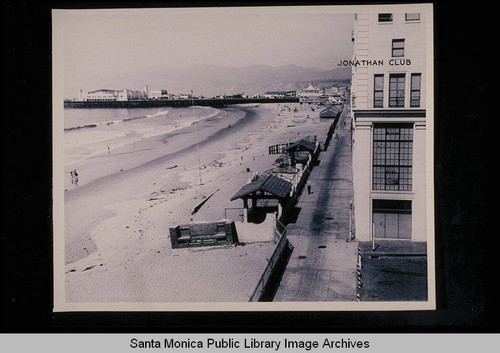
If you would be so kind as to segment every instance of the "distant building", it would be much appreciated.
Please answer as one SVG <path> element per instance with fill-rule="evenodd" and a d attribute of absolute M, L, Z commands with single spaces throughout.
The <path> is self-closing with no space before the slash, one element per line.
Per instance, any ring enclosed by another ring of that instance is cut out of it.
<path fill-rule="evenodd" d="M 160 100 L 169 99 L 169 96 L 167 90 L 161 89 L 157 89 L 155 90 L 151 90 L 151 94 L 149 98 L 155 100 Z"/>
<path fill-rule="evenodd" d="M 352 67 L 351 105 L 353 124 L 353 160 L 354 214 L 356 238 L 361 241 L 376 239 L 405 239 L 419 241 L 427 241 L 426 196 L 427 171 L 426 166 L 426 138 L 427 115 L 432 114 L 426 107 L 425 95 L 426 75 L 426 54 L 425 50 L 426 30 L 426 18 L 419 13 L 373 13 L 356 13 L 355 18 L 353 63 L 360 62 Z"/>
<path fill-rule="evenodd" d="M 325 90 L 316 88 L 310 84 L 307 88 L 300 90 L 298 94 L 299 96 L 299 102 L 323 102 L 327 101 L 327 97 L 325 94 Z"/>
<path fill-rule="evenodd" d="M 147 94 L 143 91 L 134 91 L 126 89 L 122 90 L 100 89 L 101 90 L 90 91 L 86 94 L 82 96 L 82 101 L 96 102 L 113 101 L 119 101 L 142 100 L 147 99 Z"/>
<path fill-rule="evenodd" d="M 265 93 L 264 94 L 264 98 L 272 99 L 281 98 L 292 98 L 296 97 L 296 91 L 269 91 Z"/>
<path fill-rule="evenodd" d="M 192 94 L 176 93 L 178 94 L 172 94 L 171 99 L 178 100 L 186 99 L 190 99 L 194 97 L 193 96 Z"/>

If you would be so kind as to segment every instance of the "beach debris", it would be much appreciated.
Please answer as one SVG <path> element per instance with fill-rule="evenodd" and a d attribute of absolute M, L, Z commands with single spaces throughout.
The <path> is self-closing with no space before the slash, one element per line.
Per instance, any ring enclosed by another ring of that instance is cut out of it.
<path fill-rule="evenodd" d="M 166 169 L 173 169 L 178 167 L 178 165 L 173 165 L 175 166 L 166 167 Z"/>
<path fill-rule="evenodd" d="M 153 201 L 158 200 L 165 199 L 168 197 L 152 197 L 154 198 L 150 198 L 145 201 Z"/>
<path fill-rule="evenodd" d="M 193 215 L 198 212 L 201 207 L 218 191 L 221 189 L 218 189 L 215 191 L 204 199 L 204 200 L 194 207 L 191 213 L 191 215 Z"/>
<path fill-rule="evenodd" d="M 175 192 L 180 190 L 184 190 L 186 188 L 172 188 L 170 192 L 170 194 L 174 194 Z"/>
<path fill-rule="evenodd" d="M 95 267 L 97 265 L 93 265 L 88 267 L 87 267 L 80 272 L 83 272 L 89 270 Z"/>

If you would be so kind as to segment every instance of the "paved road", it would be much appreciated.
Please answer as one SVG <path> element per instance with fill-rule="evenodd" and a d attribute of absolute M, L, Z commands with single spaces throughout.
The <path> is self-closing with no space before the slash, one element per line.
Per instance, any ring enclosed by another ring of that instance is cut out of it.
<path fill-rule="evenodd" d="M 356 266 L 358 242 L 346 242 L 350 235 L 351 203 L 353 198 L 351 134 L 350 129 L 350 111 L 347 106 L 338 122 L 336 130 L 327 150 L 322 152 L 319 157 L 321 163 L 313 169 L 309 178 L 312 193 L 308 194 L 307 189 L 304 190 L 297 205 L 300 210 L 296 223 L 288 225 L 287 232 L 290 241 L 295 248 L 273 301 L 356 301 Z"/>

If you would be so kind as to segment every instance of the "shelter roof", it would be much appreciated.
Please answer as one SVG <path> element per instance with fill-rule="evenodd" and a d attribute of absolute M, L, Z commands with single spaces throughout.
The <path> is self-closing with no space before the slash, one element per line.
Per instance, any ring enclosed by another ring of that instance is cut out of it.
<path fill-rule="evenodd" d="M 114 93 L 118 92 L 118 90 L 108 89 L 97 89 L 99 90 L 89 91 L 89 93 L 105 92 L 108 93 Z"/>
<path fill-rule="evenodd" d="M 268 176 L 259 178 L 259 179 L 244 186 L 231 198 L 231 201 L 238 199 L 257 191 L 263 191 L 271 194 L 279 198 L 285 198 L 290 191 L 292 187 L 292 183 L 274 175 L 268 175 Z"/>
<path fill-rule="evenodd" d="M 320 117 L 323 116 L 333 116 L 337 115 L 340 111 L 340 108 L 334 106 L 330 106 L 323 110 L 319 113 Z"/>
<path fill-rule="evenodd" d="M 305 150 L 310 152 L 314 152 L 316 145 L 315 143 L 309 141 L 308 138 L 305 138 L 291 144 L 283 149 L 283 152 L 294 151 L 303 151 Z"/>
<path fill-rule="evenodd" d="M 278 173 L 296 174 L 299 172 L 298 168 L 292 166 L 286 165 L 281 166 L 275 167 L 264 172 L 263 175 L 268 175 Z"/>

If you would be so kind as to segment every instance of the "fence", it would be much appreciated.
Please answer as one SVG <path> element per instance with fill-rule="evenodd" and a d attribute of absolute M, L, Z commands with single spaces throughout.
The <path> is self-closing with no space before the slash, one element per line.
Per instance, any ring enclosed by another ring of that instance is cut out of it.
<path fill-rule="evenodd" d="M 283 144 L 278 144 L 270 146 L 269 147 L 269 155 L 276 154 L 282 154 L 284 149 L 284 148 L 288 147 L 291 143 L 281 143 Z"/>

